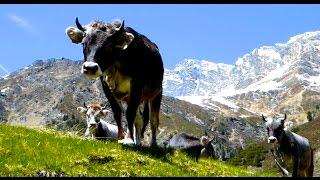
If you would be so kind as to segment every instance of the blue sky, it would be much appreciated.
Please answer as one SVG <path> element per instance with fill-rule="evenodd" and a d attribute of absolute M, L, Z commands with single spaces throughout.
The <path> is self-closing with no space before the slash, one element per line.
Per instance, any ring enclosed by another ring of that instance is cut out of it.
<path fill-rule="evenodd" d="M 34 61 L 40 59 L 59 58 L 63 57 L 78 60 L 83 59 L 82 49 L 80 45 L 73 44 L 65 34 L 65 29 L 69 26 L 75 26 L 75 17 L 79 17 L 80 22 L 85 25 L 95 20 L 111 21 L 115 19 L 124 19 L 126 25 L 131 27 L 148 37 L 159 46 L 165 68 L 173 69 L 174 65 L 186 58 L 203 59 L 218 63 L 234 64 L 238 58 L 258 47 L 265 45 L 273 45 L 278 42 L 285 43 L 291 37 L 309 31 L 320 30 L 320 5 L 315 4 L 307 5 L 250 5 L 246 4 L 238 5 L 205 4 L 201 5 L 191 4 L 187 5 L 181 4 L 174 5 L 154 4 L 145 5 L 141 4 L 122 5 L 118 4 L 96 4 L 90 5 L 86 4 L 80 5 L 73 4 L 53 5 L 33 5 L 29 4 L 21 5 L 2 5 L 0 7 L 0 32 L 1 36 L 0 71 L 4 68 L 11 72 L 29 65 Z"/>

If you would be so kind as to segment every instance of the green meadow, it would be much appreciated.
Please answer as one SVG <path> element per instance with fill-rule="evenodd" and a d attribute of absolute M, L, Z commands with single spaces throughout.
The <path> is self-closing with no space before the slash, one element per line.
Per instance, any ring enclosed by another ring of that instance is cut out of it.
<path fill-rule="evenodd" d="M 240 166 L 236 166 L 217 160 L 201 158 L 198 163 L 182 151 L 177 150 L 173 152 L 161 147 L 153 148 L 143 146 L 141 147 L 128 146 L 119 144 L 115 141 L 106 141 L 86 140 L 72 133 L 61 132 L 49 129 L 34 129 L 23 127 L 0 124 L 0 176 L 38 176 L 40 172 L 46 172 L 52 176 L 115 176 L 119 177 L 136 176 L 216 176 L 231 176 L 235 177 L 258 176 L 275 176 L 277 175 L 260 170 L 253 170 Z"/>

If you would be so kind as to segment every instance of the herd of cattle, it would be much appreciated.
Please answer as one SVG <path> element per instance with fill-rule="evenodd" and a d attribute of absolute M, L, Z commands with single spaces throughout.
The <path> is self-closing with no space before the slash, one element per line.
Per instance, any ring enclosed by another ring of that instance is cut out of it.
<path fill-rule="evenodd" d="M 162 98 L 162 85 L 164 69 L 162 59 L 157 45 L 151 41 L 145 36 L 137 32 L 132 28 L 124 26 L 124 21 L 115 21 L 111 23 L 107 23 L 99 21 L 94 21 L 86 26 L 82 26 L 76 17 L 76 27 L 67 27 L 66 33 L 73 43 L 77 44 L 81 43 L 83 47 L 84 61 L 81 71 L 87 78 L 93 79 L 100 78 L 102 85 L 103 91 L 111 106 L 116 125 L 110 124 L 102 119 L 110 112 L 106 108 L 98 104 L 83 105 L 83 107 L 78 107 L 77 110 L 86 115 L 87 127 L 85 134 L 86 137 L 94 139 L 117 139 L 119 143 L 140 145 L 146 128 L 150 120 L 151 134 L 151 146 L 157 146 L 157 140 L 156 140 L 159 123 L 160 106 Z M 294 163 L 291 172 L 291 176 L 313 176 L 313 151 L 307 139 L 289 130 L 285 126 L 286 115 L 282 119 L 269 117 L 265 118 L 262 114 L 262 118 L 266 123 L 268 135 L 268 143 L 274 144 L 272 151 L 276 164 L 285 176 L 290 176 L 288 169 L 284 163 L 290 160 Z M 173 136 L 164 143 L 165 147 L 176 149 L 182 149 L 194 155 L 197 161 L 201 156 L 214 157 L 214 150 L 211 139 L 206 135 L 200 138 L 184 133 L 180 133 Z M 127 133 L 124 132 L 121 120 L 123 110 L 121 104 L 123 102 L 127 104 L 125 115 L 127 122 Z"/>

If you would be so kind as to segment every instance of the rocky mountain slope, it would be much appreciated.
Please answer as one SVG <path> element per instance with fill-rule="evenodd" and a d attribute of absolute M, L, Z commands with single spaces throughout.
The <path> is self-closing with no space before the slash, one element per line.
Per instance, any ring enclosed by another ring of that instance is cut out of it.
<path fill-rule="evenodd" d="M 307 122 L 307 113 L 310 112 L 314 117 L 316 108 L 319 104 L 320 94 L 320 31 L 308 32 L 292 37 L 287 43 L 278 43 L 273 46 L 265 46 L 258 48 L 238 59 L 234 65 L 220 64 L 190 59 L 185 60 L 177 65 L 173 70 L 166 69 L 164 87 L 166 95 L 176 97 L 207 108 L 221 111 L 230 115 L 240 116 L 244 117 L 256 115 L 263 113 L 269 115 L 287 113 L 289 118 L 297 125 Z"/>

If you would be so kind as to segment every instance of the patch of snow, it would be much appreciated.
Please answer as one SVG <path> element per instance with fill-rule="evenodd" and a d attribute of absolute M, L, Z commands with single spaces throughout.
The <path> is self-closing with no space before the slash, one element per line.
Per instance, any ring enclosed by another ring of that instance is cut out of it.
<path fill-rule="evenodd" d="M 235 103 L 229 101 L 223 97 L 219 96 L 216 96 L 209 98 L 213 101 L 215 101 L 225 105 L 233 109 L 237 110 L 239 109 L 239 105 L 238 107 Z"/>
<path fill-rule="evenodd" d="M 206 96 L 178 96 L 175 98 L 189 102 L 196 105 L 203 106 L 203 100 L 207 98 Z"/>
<path fill-rule="evenodd" d="M 7 87 L 1 90 L 0 91 L 1 93 L 5 93 L 11 89 L 10 87 Z"/>

